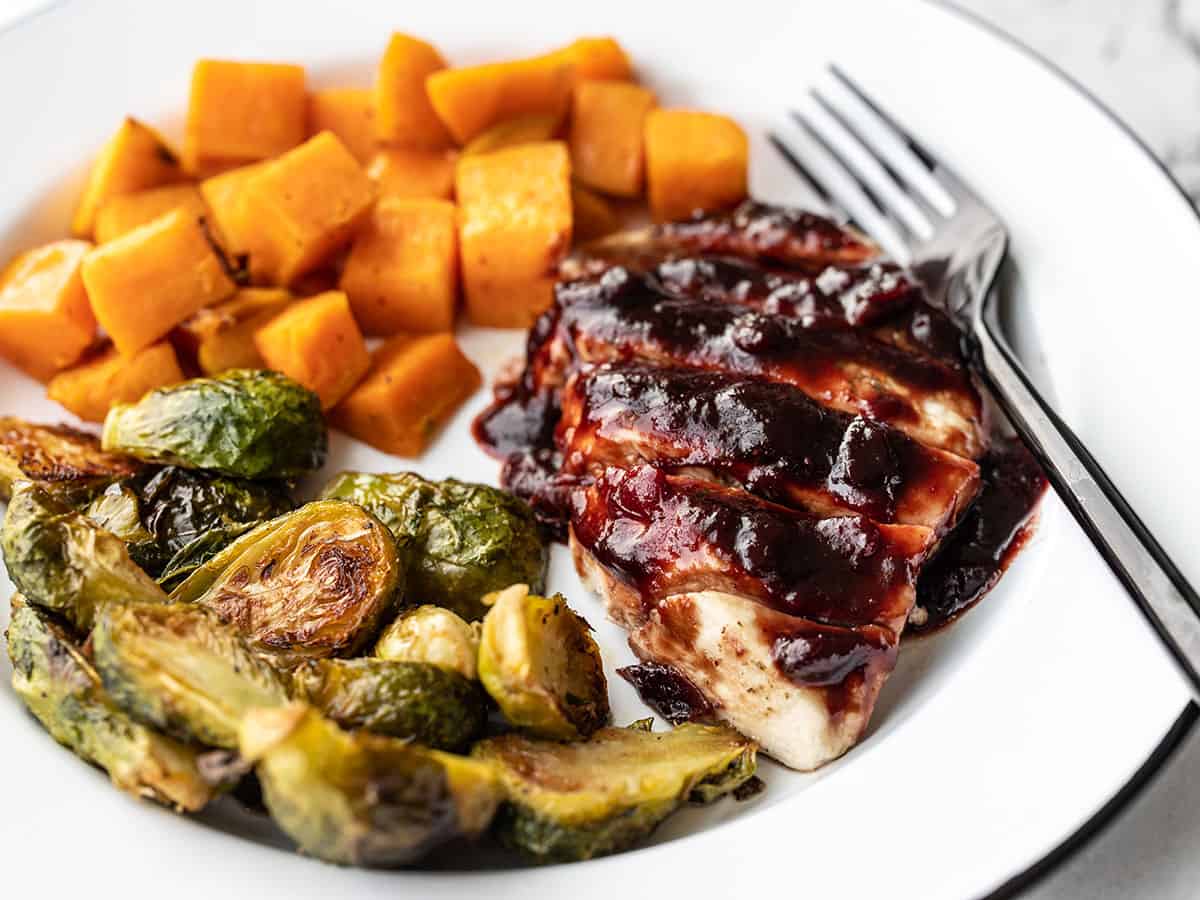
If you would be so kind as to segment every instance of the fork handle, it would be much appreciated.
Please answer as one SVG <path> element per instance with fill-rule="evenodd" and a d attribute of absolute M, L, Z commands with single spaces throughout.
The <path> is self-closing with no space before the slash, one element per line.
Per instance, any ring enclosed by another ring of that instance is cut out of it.
<path fill-rule="evenodd" d="M 1020 436 L 1044 468 L 1048 480 L 1174 658 L 1189 685 L 1195 700 L 1200 700 L 1200 597 L 1081 441 L 1039 393 L 1002 334 L 992 302 L 990 314 L 976 318 L 971 332 L 979 372 Z"/>

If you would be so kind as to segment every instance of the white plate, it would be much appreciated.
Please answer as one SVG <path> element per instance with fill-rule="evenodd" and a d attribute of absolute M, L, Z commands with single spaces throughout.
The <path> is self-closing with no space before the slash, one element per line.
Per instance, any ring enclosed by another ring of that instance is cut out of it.
<path fill-rule="evenodd" d="M 0 186 L 0 257 L 63 233 L 90 155 L 127 111 L 172 128 L 181 120 L 192 61 L 204 55 L 304 62 L 314 84 L 364 83 L 392 28 L 427 36 L 460 63 L 535 51 L 586 33 L 615 33 L 667 104 L 691 104 L 735 114 L 754 135 L 753 189 L 765 199 L 807 200 L 761 139 L 826 60 L 836 59 L 958 168 L 1005 217 L 1013 236 L 1012 301 L 1022 348 L 1073 423 L 1193 578 L 1200 573 L 1188 551 L 1200 535 L 1191 507 L 1200 497 L 1194 450 L 1178 420 L 1192 415 L 1193 338 L 1200 322 L 1190 289 L 1200 230 L 1192 212 L 1140 146 L 1071 87 L 1008 44 L 935 5 L 889 2 L 739 2 L 735 7 L 608 0 L 593 4 L 496 3 L 342 4 L 209 0 L 201 5 L 81 2 L 53 9 L 0 36 L 0 113 L 5 124 Z M 303 896 L 640 896 L 668 890 L 702 898 L 784 892 L 813 897 L 879 895 L 928 898 L 980 896 L 1042 857 L 1114 794 L 1160 742 L 1186 701 L 1185 690 L 1121 591 L 1055 499 L 1049 499 L 1037 538 L 986 602 L 943 636 L 905 646 L 868 738 L 845 758 L 808 778 L 771 767 L 765 796 L 678 816 L 645 849 L 590 863 L 511 871 L 379 873 L 337 869 L 277 849 L 262 826 L 221 812 L 197 823 L 130 800 L 51 742 L 6 690 L 0 696 L 5 771 L 0 843 L 6 895 L 54 886 L 55 894 L 119 886 L 126 895 L 298 897 Z M 466 425 L 485 399 L 482 392 L 414 468 L 429 475 L 495 480 L 498 468 L 470 443 Z M 563 552 L 556 552 L 551 581 L 597 624 L 610 668 L 631 659 L 620 634 L 578 584 Z M 62 417 L 33 383 L 2 367 L 0 410 L 42 420 Z M 514 333 L 466 331 L 464 346 L 489 374 L 521 344 Z M 408 465 L 335 437 L 332 465 L 393 470 Z M 624 681 L 611 679 L 618 720 L 644 712 Z"/>

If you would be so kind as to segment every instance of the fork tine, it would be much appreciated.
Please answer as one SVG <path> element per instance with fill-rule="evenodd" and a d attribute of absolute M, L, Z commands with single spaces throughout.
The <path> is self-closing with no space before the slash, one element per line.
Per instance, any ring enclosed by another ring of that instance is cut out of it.
<path fill-rule="evenodd" d="M 900 170 L 912 191 L 919 194 L 936 209 L 947 217 L 953 215 L 958 205 L 955 194 L 961 195 L 969 193 L 955 175 L 910 132 L 876 102 L 836 64 L 830 64 L 829 70 L 847 102 L 839 109 L 843 117 L 852 119 L 863 129 L 869 127 L 877 133 L 877 139 L 863 142 L 872 146 L 877 156 L 888 161 L 893 170 Z"/>
<path fill-rule="evenodd" d="M 862 231 L 862 225 L 839 203 L 832 196 L 792 150 L 779 136 L 768 132 L 767 139 L 784 160 L 810 189 L 820 198 L 833 218 L 840 224 L 849 224 Z"/>
<path fill-rule="evenodd" d="M 805 137 L 803 153 L 796 141 L 783 141 L 777 136 L 772 136 L 791 150 L 787 157 L 805 160 L 805 169 L 812 180 L 819 183 L 823 192 L 829 194 L 843 208 L 851 212 L 859 229 L 869 235 L 899 262 L 906 263 L 911 257 L 911 251 L 904 236 L 904 229 L 895 221 L 870 188 L 845 167 L 838 154 L 826 145 L 820 135 L 811 128 L 801 115 L 792 114 L 801 130 L 797 135 Z"/>
<path fill-rule="evenodd" d="M 868 146 L 840 120 L 836 114 L 814 90 L 810 94 L 814 107 L 810 112 L 799 111 L 793 114 L 802 116 L 810 127 L 820 135 L 826 145 L 874 194 L 879 206 L 892 213 L 898 221 L 920 240 L 927 240 L 933 233 L 932 222 L 918 204 L 888 171 Z"/>

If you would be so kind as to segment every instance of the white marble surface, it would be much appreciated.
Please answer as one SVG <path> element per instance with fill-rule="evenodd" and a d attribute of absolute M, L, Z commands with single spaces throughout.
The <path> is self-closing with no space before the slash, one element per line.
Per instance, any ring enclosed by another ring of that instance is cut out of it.
<path fill-rule="evenodd" d="M 1200 202 L 1200 0 L 957 0 L 960 6 L 987 19 L 1047 57 L 1076 78 L 1128 123 L 1165 161 L 1196 202 Z M 1033 900 L 1194 900 L 1200 895 L 1200 731 L 1199 727 L 1166 768 L 1120 818 L 1080 852 L 1023 896 Z M 47 0 L 0 0 L 0 27 L 43 5 Z"/>

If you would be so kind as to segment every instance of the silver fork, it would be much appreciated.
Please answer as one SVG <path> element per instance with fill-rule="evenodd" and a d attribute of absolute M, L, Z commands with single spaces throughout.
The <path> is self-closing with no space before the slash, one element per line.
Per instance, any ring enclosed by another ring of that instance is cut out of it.
<path fill-rule="evenodd" d="M 1005 225 L 959 177 L 925 148 L 838 68 L 830 68 L 836 90 L 812 89 L 809 108 L 791 113 L 809 138 L 804 148 L 778 134 L 769 135 L 772 143 L 798 175 L 824 200 L 833 216 L 864 231 L 918 276 L 933 301 L 943 307 L 960 325 L 973 367 L 1047 474 L 1048 480 L 1151 625 L 1186 677 L 1194 698 L 1200 701 L 1200 597 L 1084 445 L 1036 389 L 1001 330 L 994 282 L 1008 250 Z"/>

